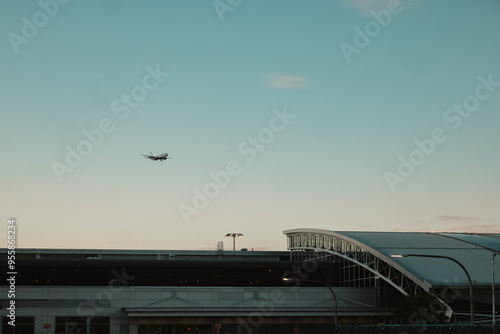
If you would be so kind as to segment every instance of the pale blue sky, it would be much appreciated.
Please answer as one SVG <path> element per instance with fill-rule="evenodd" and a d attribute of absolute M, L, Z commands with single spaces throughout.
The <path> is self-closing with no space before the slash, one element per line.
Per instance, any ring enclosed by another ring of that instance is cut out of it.
<path fill-rule="evenodd" d="M 6 226 L 8 217 L 18 218 L 18 247 L 213 249 L 220 239 L 231 249 L 228 231 L 245 233 L 236 246 L 259 249 L 285 249 L 284 229 L 310 227 L 338 230 L 431 230 L 500 232 L 499 126 L 500 122 L 500 4 L 496 1 L 391 1 L 397 10 L 383 28 L 369 12 L 387 13 L 391 5 L 386 0 L 244 1 L 219 16 L 212 1 L 70 1 L 63 5 L 55 0 L 23 1 L 8 0 L 0 2 L 0 75 L 0 153 L 2 157 L 0 211 Z M 212 180 L 208 173 L 223 170 L 229 161 L 236 161 L 242 170 L 197 214 L 188 215 L 189 225 L 181 213 L 183 205 L 193 207 L 194 189 L 203 190 Z M 435 128 L 441 128 L 447 138 L 402 182 L 387 183 L 387 172 L 397 175 L 400 156 L 406 159 L 418 149 L 414 141 L 428 139 Z M 53 164 L 66 164 L 67 147 L 75 148 L 87 139 L 82 132 L 97 128 L 104 118 L 114 126 L 73 171 L 57 176 Z M 237 147 L 251 147 L 247 137 L 258 135 L 283 109 L 296 116 L 249 162 Z M 125 118 L 111 106 L 125 106 L 121 95 L 142 90 L 143 80 L 155 68 L 168 73 Z M 457 129 L 443 117 L 448 109 L 465 101 L 479 102 Z M 366 32 L 366 26 L 379 26 L 366 48 L 356 44 L 356 28 Z M 170 153 L 174 159 L 160 162 L 148 161 L 139 153 Z M 358 48 L 348 62 L 341 48 L 342 42 Z M 37 33 L 28 27 L 38 22 Z M 0 246 L 5 246 L 5 228 Z M 477 89 L 485 97 L 475 98 Z M 486 88 L 484 80 L 494 81 Z"/>

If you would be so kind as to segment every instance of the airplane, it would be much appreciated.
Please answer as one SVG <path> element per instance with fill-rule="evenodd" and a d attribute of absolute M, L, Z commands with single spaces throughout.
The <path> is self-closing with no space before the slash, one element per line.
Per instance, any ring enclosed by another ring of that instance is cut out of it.
<path fill-rule="evenodd" d="M 143 155 L 141 152 L 141 155 L 148 159 L 156 161 L 158 160 L 162 161 L 161 160 L 171 159 L 173 157 L 169 157 L 167 152 L 156 156 L 152 155 L 152 153 L 151 151 L 151 155 Z"/>

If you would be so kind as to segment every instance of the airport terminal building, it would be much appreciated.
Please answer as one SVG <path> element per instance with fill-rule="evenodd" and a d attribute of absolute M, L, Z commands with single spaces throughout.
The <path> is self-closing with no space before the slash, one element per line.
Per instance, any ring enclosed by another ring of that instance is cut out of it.
<path fill-rule="evenodd" d="M 1 255 L 3 279 L 0 288 L 1 334 L 181 334 L 245 333 L 268 334 L 323 334 L 350 327 L 401 323 L 418 324 L 435 322 L 468 325 L 492 325 L 499 288 L 494 277 L 495 270 L 500 276 L 500 267 L 495 260 L 496 253 L 500 251 L 500 235 L 488 234 L 373 232 L 340 232 L 305 228 L 284 231 L 288 251 L 240 251 L 224 250 L 202 251 L 146 250 L 16 249 L 15 297 L 8 297 L 12 282 L 7 265 L 7 249 L 2 249 Z M 15 327 L 10 324 L 9 314 L 12 300 L 15 301 Z"/>

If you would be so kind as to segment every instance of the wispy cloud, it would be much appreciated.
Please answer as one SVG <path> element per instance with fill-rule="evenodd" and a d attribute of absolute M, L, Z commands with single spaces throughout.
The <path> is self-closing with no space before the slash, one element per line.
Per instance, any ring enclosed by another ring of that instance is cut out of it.
<path fill-rule="evenodd" d="M 437 220 L 441 222 L 460 222 L 464 223 L 465 222 L 470 222 L 479 221 L 490 220 L 488 219 L 479 218 L 469 217 L 455 216 L 447 215 L 444 215 L 436 217 L 436 221 Z"/>
<path fill-rule="evenodd" d="M 470 225 L 454 227 L 447 230 L 447 232 L 461 232 L 482 233 L 500 233 L 500 225 L 494 224 L 490 224 L 492 225 Z"/>
<path fill-rule="evenodd" d="M 339 0 L 340 3 L 344 4 L 344 5 L 355 9 L 364 14 L 368 14 L 372 10 L 379 10 L 383 8 L 387 7 L 388 0 Z"/>
<path fill-rule="evenodd" d="M 347 7 L 353 8 L 354 9 L 364 16 L 369 16 L 371 11 L 379 11 L 383 9 L 387 9 L 388 5 L 388 1 L 389 2 L 394 0 L 339 0 L 337 1 Z M 411 3 L 410 0 L 402 0 L 400 6 L 406 7 L 415 6 L 415 3 Z"/>
<path fill-rule="evenodd" d="M 266 83 L 267 87 L 276 88 L 286 89 L 295 88 L 302 88 L 307 86 L 309 81 L 308 79 L 304 77 L 287 75 L 275 74 L 269 74 Z"/>
<path fill-rule="evenodd" d="M 500 225 L 495 223 L 489 224 L 485 224 L 485 222 L 491 222 L 495 219 L 471 217 L 447 215 L 441 215 L 428 220 L 420 221 L 413 225 L 412 228 L 398 228 L 397 231 L 430 232 L 460 232 L 483 233 L 500 233 Z"/>

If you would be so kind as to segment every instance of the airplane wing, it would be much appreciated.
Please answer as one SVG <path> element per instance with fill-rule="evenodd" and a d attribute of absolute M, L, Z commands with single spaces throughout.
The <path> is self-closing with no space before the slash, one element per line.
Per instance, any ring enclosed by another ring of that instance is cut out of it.
<path fill-rule="evenodd" d="M 151 154 L 152 155 L 145 155 L 141 153 L 141 157 L 142 156 L 151 160 L 156 160 L 154 161 L 160 160 L 160 161 L 168 159 L 171 159 L 171 156 L 168 155 L 168 153 L 162 154 L 155 156 Z"/>

